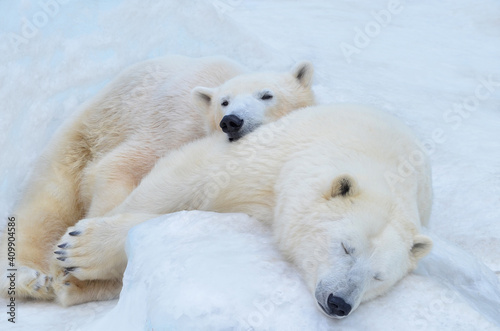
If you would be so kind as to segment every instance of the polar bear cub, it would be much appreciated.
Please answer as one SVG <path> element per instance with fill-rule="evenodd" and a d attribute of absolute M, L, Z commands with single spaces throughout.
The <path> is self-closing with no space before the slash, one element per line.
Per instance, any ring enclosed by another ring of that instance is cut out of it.
<path fill-rule="evenodd" d="M 164 154 L 185 144 L 213 133 L 225 131 L 230 140 L 238 139 L 258 126 L 277 119 L 295 109 L 314 104 L 314 97 L 311 87 L 313 68 L 309 62 L 298 63 L 290 72 L 249 73 L 240 65 L 224 57 L 191 58 L 180 56 L 168 56 L 163 58 L 147 61 L 127 69 L 94 98 L 80 109 L 74 117 L 58 132 L 42 155 L 26 192 L 14 214 L 17 225 L 16 247 L 18 270 L 16 296 L 43 299 L 54 298 L 50 265 L 55 245 L 68 228 L 84 217 L 103 216 L 122 202 Z M 237 115 L 241 123 L 240 128 L 227 129 L 228 121 L 221 122 L 225 115 Z M 8 286 L 7 279 L 2 277 L 0 291 L 6 296 Z M 238 109 L 224 106 L 226 100 L 238 100 Z M 5 264 L 7 249 L 2 249 L 1 260 Z M 59 256 L 59 261 L 65 261 L 65 256 Z M 4 235 L 3 244 L 7 242 Z"/>
<path fill-rule="evenodd" d="M 275 121 L 286 114 L 292 109 L 302 108 L 313 104 L 313 96 L 310 89 L 313 72 L 311 64 L 306 62 L 297 64 L 291 75 L 260 73 L 253 74 L 252 76 L 244 75 L 236 77 L 216 88 L 209 88 L 199 87 L 192 90 L 200 108 L 205 108 L 208 113 L 215 114 L 213 126 L 220 125 L 222 131 L 226 133 L 230 141 L 236 140 L 263 124 Z"/>
<path fill-rule="evenodd" d="M 123 272 L 127 259 L 124 248 L 125 236 L 131 227 L 156 215 L 183 210 L 197 210 L 246 213 L 270 225 L 283 254 L 297 266 L 317 303 L 319 309 L 329 317 L 342 318 L 353 312 L 361 303 L 384 293 L 416 266 L 418 261 L 430 251 L 433 242 L 419 231 L 427 223 L 430 215 L 432 197 L 430 165 L 427 156 L 409 129 L 397 120 L 379 111 L 357 105 L 335 105 L 304 108 L 293 112 L 275 122 L 264 125 L 230 145 L 219 136 L 212 136 L 193 142 L 162 158 L 124 202 L 104 217 L 84 219 L 69 229 L 59 242 L 61 260 L 55 260 L 62 276 L 55 280 L 58 296 L 68 304 L 102 298 L 96 291 L 120 291 L 107 284 L 96 285 L 96 279 L 111 281 Z M 398 173 L 401 163 L 408 158 L 415 160 L 413 171 L 396 180 L 387 175 Z M 79 282 L 83 280 L 94 280 L 91 286 Z"/>

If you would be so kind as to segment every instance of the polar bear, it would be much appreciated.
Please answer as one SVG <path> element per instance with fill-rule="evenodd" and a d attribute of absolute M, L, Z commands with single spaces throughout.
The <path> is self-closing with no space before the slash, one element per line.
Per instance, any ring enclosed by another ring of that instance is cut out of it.
<path fill-rule="evenodd" d="M 301 62 L 295 66 L 291 75 L 275 75 L 271 76 L 267 73 L 258 73 L 251 75 L 243 75 L 236 77 L 216 88 L 197 87 L 192 91 L 200 109 L 204 109 L 210 114 L 216 114 L 211 124 L 212 128 L 219 126 L 228 135 L 229 141 L 235 141 L 264 123 L 268 123 L 276 120 L 286 114 L 291 110 L 308 106 L 314 104 L 314 97 L 310 88 L 313 72 L 311 63 Z"/>
<path fill-rule="evenodd" d="M 184 210 L 197 210 L 246 213 L 271 226 L 280 249 L 288 259 L 297 266 L 322 312 L 330 317 L 343 318 L 356 309 L 360 303 L 384 293 L 416 266 L 418 261 L 430 251 L 433 242 L 420 232 L 421 226 L 427 224 L 431 209 L 432 194 L 429 162 L 421 147 L 408 128 L 395 119 L 379 111 L 356 105 L 334 105 L 312 107 L 296 110 L 277 121 L 264 125 L 233 143 L 227 144 L 221 136 L 213 135 L 189 144 L 161 159 L 133 192 L 117 207 L 104 217 L 82 219 L 61 238 L 56 256 L 65 258 L 53 261 L 59 270 L 54 285 L 60 303 L 71 304 L 105 297 L 96 295 L 97 290 L 111 294 L 113 287 L 92 282 L 111 282 L 123 273 L 127 262 L 124 246 L 126 234 L 132 226 L 151 218 L 153 214 L 161 214 Z M 397 179 L 393 176 L 407 159 L 412 160 L 414 169 Z"/>
<path fill-rule="evenodd" d="M 41 157 L 27 191 L 14 214 L 16 221 L 16 261 L 18 268 L 16 283 L 16 296 L 43 299 L 54 298 L 49 264 L 54 245 L 68 228 L 84 217 L 102 216 L 121 203 L 151 169 L 157 160 L 166 153 L 184 144 L 215 132 L 226 131 L 231 141 L 239 138 L 262 124 L 275 120 L 294 109 L 314 104 L 314 97 L 311 87 L 313 68 L 309 62 L 298 63 L 290 72 L 249 73 L 240 65 L 224 57 L 191 58 L 180 56 L 170 56 L 138 64 L 122 73 L 99 94 L 82 108 L 57 134 Z M 225 116 L 237 117 L 241 124 L 238 128 L 224 129 L 219 124 Z M 2 277 L 0 289 L 5 296 L 8 285 L 6 278 Z M 2 261 L 7 261 L 7 257 L 2 255 Z M 230 99 L 231 106 L 224 105 Z M 3 244 L 8 243 L 4 235 Z M 0 254 L 7 252 L 6 247 Z"/>

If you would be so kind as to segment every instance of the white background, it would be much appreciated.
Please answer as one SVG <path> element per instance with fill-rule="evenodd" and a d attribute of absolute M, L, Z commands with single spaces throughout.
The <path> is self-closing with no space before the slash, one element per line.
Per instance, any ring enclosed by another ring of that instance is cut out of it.
<path fill-rule="evenodd" d="M 129 269 L 130 289 L 116 308 L 111 310 L 117 301 L 94 303 L 63 309 L 51 303 L 18 302 L 16 325 L 7 324 L 6 300 L 0 299 L 0 329 L 46 330 L 89 329 L 92 321 L 111 330 L 118 324 L 133 329 L 244 329 L 252 324 L 257 329 L 322 330 L 499 330 L 499 290 L 485 287 L 499 280 L 500 262 L 500 2 L 492 0 L 418 1 L 401 1 L 395 7 L 387 1 L 262 1 L 240 0 L 188 1 L 87 1 L 0 1 L 0 225 L 6 221 L 23 189 L 40 153 L 61 123 L 124 68 L 139 61 L 168 54 L 181 54 L 191 56 L 226 55 L 255 70 L 288 70 L 295 62 L 306 59 L 315 65 L 314 89 L 319 103 L 356 102 L 375 106 L 393 114 L 408 124 L 429 147 L 432 161 L 435 198 L 429 233 L 439 243 L 418 273 L 408 276 L 386 295 L 363 305 L 349 317 L 339 322 L 326 319 L 314 309 L 312 300 L 300 281 L 287 290 L 289 296 L 270 307 L 260 305 L 274 295 L 285 279 L 296 279 L 297 275 L 274 248 L 266 229 L 256 230 L 258 223 L 241 215 L 233 216 L 242 224 L 218 223 L 226 218 L 209 214 L 193 219 L 186 215 L 167 218 L 174 225 L 156 229 L 154 221 L 138 229 L 133 239 L 141 243 L 157 240 L 150 230 L 171 232 L 161 234 L 177 252 L 141 245 L 129 253 L 147 260 L 150 268 Z M 191 256 L 205 268 L 207 277 L 175 259 Z M 220 289 L 218 298 L 215 291 L 188 293 L 190 289 L 203 289 L 204 285 Z M 180 225 L 183 221 L 198 232 L 191 234 Z M 483 313 L 490 308 L 490 316 L 497 316 L 496 326 Z M 464 290 L 470 280 L 482 289 Z M 230 245 L 231 252 L 224 255 L 224 245 Z M 158 283 L 148 281 L 148 277 L 163 280 Z M 232 235 L 220 236 L 221 229 Z M 245 235 L 247 226 L 255 230 Z M 481 262 L 491 270 L 481 270 Z"/>

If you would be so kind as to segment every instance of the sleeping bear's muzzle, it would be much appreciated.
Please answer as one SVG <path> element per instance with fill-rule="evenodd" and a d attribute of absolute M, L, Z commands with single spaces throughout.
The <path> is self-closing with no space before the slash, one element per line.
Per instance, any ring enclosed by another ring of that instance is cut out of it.
<path fill-rule="evenodd" d="M 325 314 L 329 317 L 339 319 L 344 318 L 351 314 L 359 305 L 361 301 L 364 292 L 360 289 L 364 287 L 360 279 L 352 272 L 336 279 L 335 278 L 325 279 L 319 282 L 315 290 L 315 296 L 318 305 Z"/>
<path fill-rule="evenodd" d="M 242 129 L 245 121 L 236 115 L 230 114 L 232 115 L 225 115 L 222 119 L 220 123 L 220 126 L 223 132 L 227 134 L 230 142 L 235 141 L 242 137 L 244 134 Z"/>

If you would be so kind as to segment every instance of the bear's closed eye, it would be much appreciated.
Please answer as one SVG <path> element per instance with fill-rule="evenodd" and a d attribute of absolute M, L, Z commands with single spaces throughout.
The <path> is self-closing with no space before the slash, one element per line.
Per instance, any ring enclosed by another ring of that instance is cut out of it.
<path fill-rule="evenodd" d="M 354 252 L 354 249 L 346 245 L 342 242 L 341 244 L 344 251 L 347 255 L 352 255 L 350 254 Z"/>

